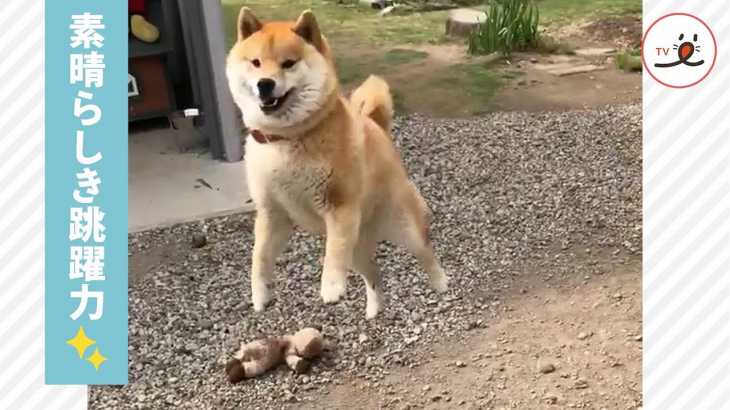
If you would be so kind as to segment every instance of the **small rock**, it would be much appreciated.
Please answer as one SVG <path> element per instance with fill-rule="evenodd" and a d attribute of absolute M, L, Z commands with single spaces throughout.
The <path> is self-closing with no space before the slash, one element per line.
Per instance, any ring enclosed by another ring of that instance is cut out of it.
<path fill-rule="evenodd" d="M 576 390 L 577 389 L 584 389 L 588 388 L 588 382 L 582 379 L 580 379 L 576 381 L 574 386 Z"/>
<path fill-rule="evenodd" d="M 429 385 L 425 385 L 422 389 L 423 392 L 427 392 L 431 390 L 431 386 Z"/>
<path fill-rule="evenodd" d="M 192 247 L 195 248 L 201 248 L 207 245 L 207 237 L 203 234 L 194 234 L 192 238 Z"/>
<path fill-rule="evenodd" d="M 382 9 L 379 13 L 380 16 L 385 16 L 392 13 L 395 9 L 396 7 L 393 5 L 389 6 L 388 6 Z"/>
<path fill-rule="evenodd" d="M 368 341 L 369 339 L 367 335 L 363 333 L 364 334 L 360 334 L 358 340 L 359 343 L 362 344 Z"/>
<path fill-rule="evenodd" d="M 456 361 L 455 364 L 456 367 L 461 368 L 465 367 L 467 365 L 462 361 Z"/>
<path fill-rule="evenodd" d="M 580 340 L 584 340 L 590 337 L 592 333 L 580 332 L 577 337 Z"/>
<path fill-rule="evenodd" d="M 617 50 L 613 48 L 587 48 L 585 49 L 579 49 L 575 50 L 575 54 L 577 55 L 590 57 L 603 56 L 614 54 Z"/>
<path fill-rule="evenodd" d="M 298 399 L 292 392 L 288 391 L 286 391 L 283 396 L 283 400 L 287 402 L 291 402 L 293 403 L 298 401 Z"/>
<path fill-rule="evenodd" d="M 551 363 L 545 363 L 541 365 L 540 364 L 539 371 L 540 373 L 547 374 L 554 372 L 556 370 L 555 366 Z"/>
<path fill-rule="evenodd" d="M 559 77 L 570 75 L 585 73 L 606 69 L 603 65 L 586 64 L 582 64 L 584 65 L 560 66 L 547 71 L 548 72 Z"/>
<path fill-rule="evenodd" d="M 208 330 L 212 329 L 213 327 L 213 323 L 211 320 L 207 319 L 203 319 L 199 321 L 199 325 L 201 329 Z"/>
<path fill-rule="evenodd" d="M 558 398 L 556 395 L 552 394 L 548 394 L 543 397 L 543 401 L 547 404 L 555 404 L 558 402 Z"/>

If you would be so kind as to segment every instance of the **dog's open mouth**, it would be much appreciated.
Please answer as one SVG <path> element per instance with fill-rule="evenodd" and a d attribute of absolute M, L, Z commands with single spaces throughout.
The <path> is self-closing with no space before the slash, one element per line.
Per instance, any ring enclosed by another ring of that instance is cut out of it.
<path fill-rule="evenodd" d="M 260 106 L 261 110 L 266 114 L 270 114 L 275 112 L 282 107 L 294 89 L 290 89 L 290 90 L 280 97 L 276 98 L 271 97 L 263 100 Z"/>

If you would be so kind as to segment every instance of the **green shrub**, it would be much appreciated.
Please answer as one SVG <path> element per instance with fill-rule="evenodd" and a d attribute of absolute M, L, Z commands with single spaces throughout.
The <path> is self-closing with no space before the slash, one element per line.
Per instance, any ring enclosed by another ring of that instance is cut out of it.
<path fill-rule="evenodd" d="M 639 49 L 627 49 L 625 50 L 621 50 L 616 56 L 616 63 L 619 69 L 623 70 L 627 72 L 633 72 L 642 71 L 642 63 Z"/>
<path fill-rule="evenodd" d="M 575 47 L 571 44 L 563 41 L 559 41 L 553 37 L 546 35 L 541 35 L 537 41 L 537 45 L 536 50 L 541 53 L 548 54 L 554 54 L 575 55 Z"/>
<path fill-rule="evenodd" d="M 477 28 L 468 38 L 468 51 L 472 54 L 486 54 L 497 52 L 508 55 L 513 51 L 521 51 L 537 47 L 539 36 L 538 28 L 539 20 L 539 9 L 531 0 L 492 0 L 488 8 L 486 21 Z"/>

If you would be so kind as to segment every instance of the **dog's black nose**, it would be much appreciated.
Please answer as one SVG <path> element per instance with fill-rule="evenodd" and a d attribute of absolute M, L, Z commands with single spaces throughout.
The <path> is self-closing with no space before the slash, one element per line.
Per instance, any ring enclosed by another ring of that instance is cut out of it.
<path fill-rule="evenodd" d="M 268 78 L 263 78 L 258 81 L 257 85 L 259 92 L 259 96 L 263 98 L 271 96 L 277 83 L 273 80 Z"/>

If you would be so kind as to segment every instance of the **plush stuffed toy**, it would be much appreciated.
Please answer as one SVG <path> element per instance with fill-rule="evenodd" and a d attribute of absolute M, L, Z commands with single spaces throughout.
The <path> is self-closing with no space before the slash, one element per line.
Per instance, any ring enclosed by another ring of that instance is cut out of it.
<path fill-rule="evenodd" d="M 287 366 L 297 373 L 303 373 L 308 369 L 312 359 L 320 356 L 324 348 L 324 343 L 322 335 L 316 328 L 305 328 L 291 335 L 260 340 L 241 345 L 240 349 L 226 365 L 226 372 L 231 383 L 236 383 L 244 379 L 258 376 L 280 365 L 282 361 L 286 362 Z"/>

